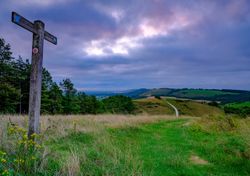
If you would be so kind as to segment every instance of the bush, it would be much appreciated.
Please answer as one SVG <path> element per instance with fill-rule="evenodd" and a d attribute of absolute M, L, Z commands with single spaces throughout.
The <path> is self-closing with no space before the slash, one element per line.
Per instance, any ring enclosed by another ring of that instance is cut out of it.
<path fill-rule="evenodd" d="M 12 175 L 37 175 L 39 172 L 40 167 L 42 164 L 42 150 L 43 150 L 41 146 L 38 142 L 39 136 L 36 134 L 32 134 L 30 139 L 28 138 L 26 130 L 17 126 L 18 125 L 12 125 L 8 127 L 8 145 L 7 147 L 1 146 L 0 155 L 0 175 L 5 175 L 3 176 Z"/>
<path fill-rule="evenodd" d="M 105 111 L 111 113 L 125 114 L 129 114 L 134 113 L 135 109 L 135 107 L 133 103 L 131 98 L 121 95 L 115 95 L 117 96 L 112 96 L 102 100 Z"/>
<path fill-rule="evenodd" d="M 219 104 L 215 101 L 211 101 L 213 102 L 209 102 L 208 105 L 212 106 L 219 107 Z"/>

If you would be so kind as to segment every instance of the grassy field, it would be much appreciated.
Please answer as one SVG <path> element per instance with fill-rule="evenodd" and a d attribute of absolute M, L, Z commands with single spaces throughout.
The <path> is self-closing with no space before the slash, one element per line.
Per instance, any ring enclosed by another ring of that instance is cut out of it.
<path fill-rule="evenodd" d="M 246 101 L 248 102 L 238 102 L 226 104 L 224 107 L 225 112 L 228 113 L 238 114 L 242 116 L 243 117 L 250 115 L 250 101 Z"/>
<path fill-rule="evenodd" d="M 134 101 L 137 107 L 139 112 L 142 113 L 146 113 L 151 115 L 168 114 L 174 114 L 174 110 L 164 101 L 159 99 L 153 98 L 144 98 L 146 99 L 142 99 L 134 100 Z"/>
<path fill-rule="evenodd" d="M 201 118 L 187 117 L 176 118 L 173 116 L 164 116 L 160 115 L 152 116 L 142 115 L 134 116 L 112 115 L 99 115 L 97 116 L 43 116 L 41 119 L 41 126 L 43 137 L 43 144 L 45 148 L 43 152 L 44 160 L 43 164 L 36 174 L 43 175 L 158 175 L 250 175 L 250 118 L 242 119 L 230 118 L 222 116 Z M 11 152 L 11 148 L 6 143 L 8 136 L 6 133 L 9 119 L 14 123 L 26 128 L 27 124 L 27 117 L 2 116 L 0 119 L 1 148 Z"/>
<path fill-rule="evenodd" d="M 134 101 L 138 108 L 139 112 L 148 114 L 152 115 L 156 115 L 160 114 L 162 115 L 166 114 L 170 115 L 175 113 L 173 109 L 167 102 L 167 101 L 174 105 L 178 110 L 181 115 L 198 116 L 218 115 L 222 115 L 224 111 L 217 107 L 211 106 L 205 103 L 202 103 L 190 100 L 182 100 L 174 99 L 166 98 L 168 99 L 162 98 L 163 99 L 149 98 L 144 98 L 146 99 L 142 99 L 134 100 Z"/>
<path fill-rule="evenodd" d="M 248 102 L 244 102 L 234 103 L 226 104 L 226 106 L 237 108 L 250 107 L 250 101 L 246 101 Z"/>

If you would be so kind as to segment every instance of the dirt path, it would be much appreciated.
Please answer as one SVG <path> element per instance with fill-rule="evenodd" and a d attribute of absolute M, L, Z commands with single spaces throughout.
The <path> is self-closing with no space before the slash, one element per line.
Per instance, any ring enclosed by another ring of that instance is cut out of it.
<path fill-rule="evenodd" d="M 179 112 L 177 108 L 172 104 L 166 100 L 166 101 L 175 111 L 176 117 L 179 117 Z"/>

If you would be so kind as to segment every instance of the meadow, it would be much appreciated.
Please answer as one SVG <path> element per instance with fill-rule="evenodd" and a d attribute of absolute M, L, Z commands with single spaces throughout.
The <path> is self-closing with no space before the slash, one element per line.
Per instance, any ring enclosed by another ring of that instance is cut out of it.
<path fill-rule="evenodd" d="M 250 107 L 250 101 L 245 101 L 247 102 L 242 102 L 230 103 L 225 106 L 227 106 L 231 107 L 238 108 Z"/>
<path fill-rule="evenodd" d="M 223 115 L 202 117 L 181 116 L 180 119 L 170 115 L 83 115 L 66 116 L 59 115 L 55 116 L 41 116 L 41 142 L 40 159 L 35 167 L 35 171 L 27 171 L 25 175 L 136 175 L 245 175 L 250 175 L 250 118 L 241 119 L 236 117 L 228 117 Z M 1 163 L 0 169 L 4 167 L 8 170 L 10 174 L 13 172 L 8 163 L 16 149 L 14 145 L 8 145 L 16 139 L 9 137 L 7 124 L 16 124 L 20 127 L 27 128 L 27 116 L 9 116 L 5 115 L 0 118 L 1 151 L 7 153 L 6 163 Z M 20 173 L 24 175 L 23 171 L 20 167 Z"/>

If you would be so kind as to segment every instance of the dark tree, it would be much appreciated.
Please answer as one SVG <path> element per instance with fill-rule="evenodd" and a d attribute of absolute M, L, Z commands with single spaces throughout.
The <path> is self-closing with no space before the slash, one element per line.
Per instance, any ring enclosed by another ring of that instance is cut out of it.
<path fill-rule="evenodd" d="M 133 103 L 131 98 L 121 95 L 115 95 L 117 96 L 112 96 L 107 98 L 102 101 L 104 105 L 105 111 L 110 113 L 129 114 L 134 112 L 135 108 L 134 104 Z"/>
<path fill-rule="evenodd" d="M 75 89 L 73 84 L 70 79 L 66 78 L 68 79 L 64 79 L 60 84 L 60 86 L 63 92 L 63 103 L 62 101 L 63 107 L 63 113 L 68 114 L 75 114 L 79 113 L 79 109 L 80 109 L 78 102 L 77 95 L 76 97 L 77 90 Z"/>

